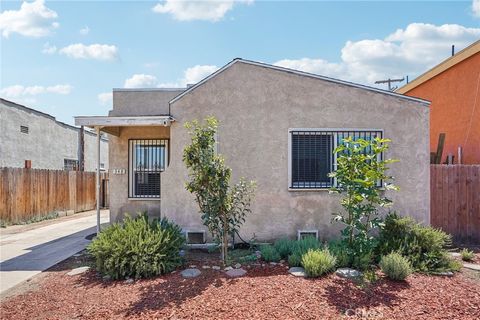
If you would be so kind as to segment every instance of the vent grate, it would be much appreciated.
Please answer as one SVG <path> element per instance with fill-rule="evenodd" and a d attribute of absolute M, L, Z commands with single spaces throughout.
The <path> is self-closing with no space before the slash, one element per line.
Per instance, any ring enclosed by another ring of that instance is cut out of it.
<path fill-rule="evenodd" d="M 29 127 L 27 126 L 22 126 L 21 124 L 20 128 L 20 132 L 25 134 L 29 134 Z"/>

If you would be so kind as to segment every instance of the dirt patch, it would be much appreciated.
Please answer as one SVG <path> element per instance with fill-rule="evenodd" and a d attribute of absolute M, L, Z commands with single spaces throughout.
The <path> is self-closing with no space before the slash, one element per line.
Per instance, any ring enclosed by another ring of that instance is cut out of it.
<path fill-rule="evenodd" d="M 333 275 L 318 279 L 305 279 L 289 276 L 286 265 L 243 265 L 248 274 L 243 278 L 229 279 L 222 270 L 202 269 L 203 265 L 216 265 L 219 261 L 211 261 L 212 256 L 196 252 L 191 252 L 187 264 L 196 264 L 202 272 L 198 278 L 184 280 L 178 272 L 146 280 L 140 280 L 130 283 L 123 281 L 104 281 L 94 270 L 78 276 L 66 276 L 69 269 L 89 262 L 80 257 L 76 260 L 68 259 L 48 271 L 49 276 L 43 279 L 36 289 L 7 299 L 1 303 L 2 318 L 9 319 L 76 319 L 116 319 L 120 318 L 143 319 L 261 319 L 268 318 L 291 319 L 337 319 L 341 318 L 400 319 L 480 319 L 480 287 L 478 282 L 463 272 L 451 278 L 413 274 L 406 282 L 395 282 L 382 278 L 374 284 L 364 287 Z"/>

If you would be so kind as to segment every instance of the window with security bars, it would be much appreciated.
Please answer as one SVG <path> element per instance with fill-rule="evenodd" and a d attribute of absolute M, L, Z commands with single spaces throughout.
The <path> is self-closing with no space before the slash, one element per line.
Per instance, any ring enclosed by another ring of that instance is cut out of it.
<path fill-rule="evenodd" d="M 160 184 L 161 172 L 165 170 L 167 160 L 168 140 L 162 139 L 131 139 L 129 142 L 129 198 L 160 198 Z"/>
<path fill-rule="evenodd" d="M 337 146 L 342 144 L 344 139 L 351 136 L 354 140 L 359 139 L 371 140 L 377 137 L 382 138 L 382 130 L 348 130 L 300 129 L 297 130 L 293 129 L 290 132 L 290 175 L 289 189 L 318 189 L 329 188 L 335 185 L 336 181 L 332 178 L 328 177 L 328 173 L 335 171 L 336 167 L 336 155 L 332 152 Z"/>
<path fill-rule="evenodd" d="M 74 171 L 78 170 L 79 165 L 79 161 L 78 160 L 70 159 L 64 159 L 64 170 L 70 171 Z"/>

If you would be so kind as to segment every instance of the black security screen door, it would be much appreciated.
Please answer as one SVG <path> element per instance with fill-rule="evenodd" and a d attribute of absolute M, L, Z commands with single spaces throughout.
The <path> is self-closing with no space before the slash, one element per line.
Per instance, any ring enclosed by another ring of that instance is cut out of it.
<path fill-rule="evenodd" d="M 333 180 L 327 176 L 332 170 L 333 135 L 321 132 L 300 131 L 296 132 L 292 132 L 292 188 L 319 188 L 331 186 Z"/>
<path fill-rule="evenodd" d="M 161 172 L 165 169 L 166 157 L 166 148 L 168 140 L 130 140 L 129 152 L 130 164 L 130 172 L 129 176 L 130 180 L 129 197 L 136 198 L 160 198 L 160 184 Z"/>

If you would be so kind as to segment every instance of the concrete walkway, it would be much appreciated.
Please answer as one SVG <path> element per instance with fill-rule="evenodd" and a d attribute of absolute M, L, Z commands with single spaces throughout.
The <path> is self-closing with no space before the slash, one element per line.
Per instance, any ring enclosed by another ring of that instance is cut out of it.
<path fill-rule="evenodd" d="M 40 222 L 36 229 L 35 225 L 21 226 L 14 226 L 0 230 L 0 294 L 22 282 L 45 270 L 76 253 L 84 249 L 89 242 L 85 237 L 96 232 L 96 218 L 95 211 L 91 211 L 72 216 L 49 221 Z M 108 210 L 101 211 L 101 220 L 102 224 L 107 223 L 109 218 Z"/>

